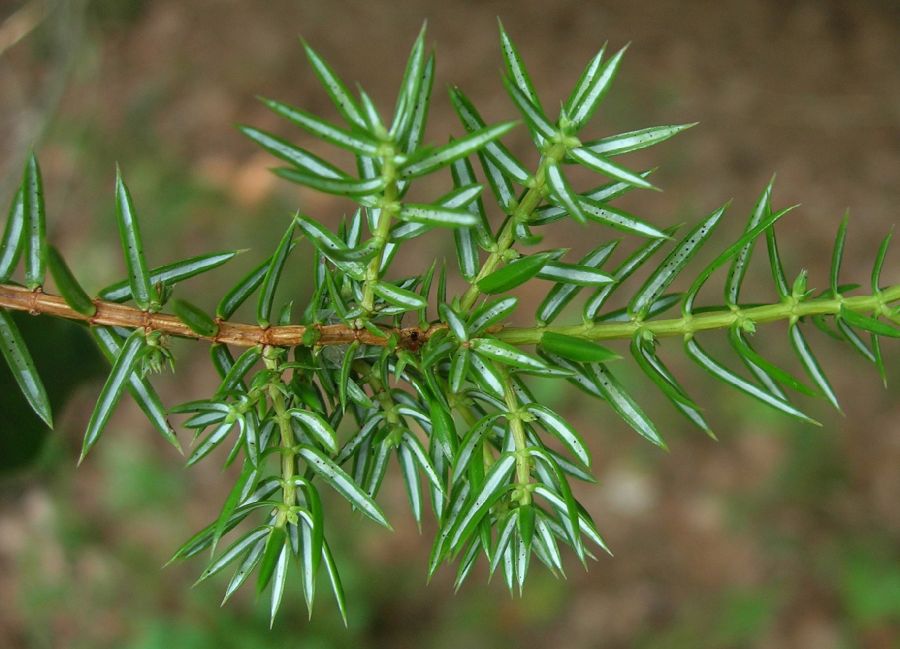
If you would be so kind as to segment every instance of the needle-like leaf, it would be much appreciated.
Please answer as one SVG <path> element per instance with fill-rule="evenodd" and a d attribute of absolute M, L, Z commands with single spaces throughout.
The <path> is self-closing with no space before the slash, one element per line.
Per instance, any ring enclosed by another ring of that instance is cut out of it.
<path fill-rule="evenodd" d="M 628 306 L 629 313 L 636 317 L 645 317 L 651 305 L 665 290 L 693 257 L 708 238 L 724 213 L 724 208 L 719 208 L 689 232 L 683 238 L 631 299 Z"/>
<path fill-rule="evenodd" d="M 240 254 L 243 250 L 234 250 L 200 255 L 154 268 L 149 271 L 149 277 L 151 285 L 161 284 L 170 286 L 218 267 Z M 111 285 L 99 291 L 99 297 L 107 301 L 122 302 L 129 300 L 132 296 L 130 283 L 128 279 Z"/>
<path fill-rule="evenodd" d="M 175 314 L 197 334 L 210 338 L 214 338 L 218 331 L 218 326 L 214 320 L 204 311 L 195 305 L 185 300 L 176 298 L 173 302 L 173 307 Z"/>
<path fill-rule="evenodd" d="M 46 219 L 41 171 L 36 156 L 32 153 L 26 165 L 22 184 L 23 204 L 26 234 L 25 239 L 25 281 L 26 287 L 33 290 L 43 285 L 45 275 L 46 243 Z"/>
<path fill-rule="evenodd" d="M 635 430 L 641 435 L 664 450 L 666 446 L 659 434 L 656 427 L 612 373 L 603 364 L 592 364 L 587 366 L 595 385 L 613 409 Z"/>
<path fill-rule="evenodd" d="M 53 427 L 51 408 L 45 389 L 37 372 L 30 354 L 15 322 L 8 311 L 0 308 L 0 348 L 9 368 L 27 401 L 33 410 L 49 427 Z"/>
<path fill-rule="evenodd" d="M 607 156 L 613 156 L 620 155 L 649 147 L 662 142 L 697 124 L 696 123 L 652 127 L 610 136 L 584 144 L 585 148 L 595 153 Z"/>
<path fill-rule="evenodd" d="M 487 143 L 479 153 L 486 157 L 504 177 L 510 178 L 523 185 L 528 182 L 530 175 L 526 169 L 500 141 L 492 141 Z M 470 100 L 456 87 L 450 87 L 450 93 L 451 101 L 461 121 L 468 132 L 474 132 L 487 126 Z"/>
<path fill-rule="evenodd" d="M 621 49 L 604 63 L 596 67 L 596 71 L 592 73 L 588 70 L 588 76 L 585 77 L 584 90 L 578 94 L 566 111 L 573 128 L 577 131 L 589 120 L 607 93 L 616 75 L 622 58 L 628 46 Z"/>
<path fill-rule="evenodd" d="M 587 168 L 607 176 L 614 180 L 625 182 L 640 188 L 654 189 L 654 187 L 643 175 L 629 170 L 612 162 L 605 157 L 589 149 L 581 147 L 568 150 L 568 154 L 578 163 Z"/>
<path fill-rule="evenodd" d="M 137 329 L 128 336 L 113 364 L 111 372 L 102 389 L 87 426 L 79 460 L 79 464 L 83 461 L 89 451 L 99 438 L 128 383 L 130 377 L 134 371 L 141 353 L 146 347 L 145 335 L 143 330 Z"/>
<path fill-rule="evenodd" d="M 299 170 L 307 175 L 328 179 L 348 179 L 347 175 L 329 163 L 311 153 L 269 133 L 253 127 L 245 126 L 238 126 L 241 132 L 271 154 L 293 165 Z"/>
<path fill-rule="evenodd" d="M 328 94 L 336 108 L 349 124 L 364 128 L 365 124 L 359 108 L 345 84 L 321 56 L 310 47 L 306 41 L 301 39 L 306 55 L 317 77 Z"/>
<path fill-rule="evenodd" d="M 694 339 L 690 339 L 685 342 L 685 349 L 689 357 L 713 376 L 771 407 L 803 421 L 818 425 L 820 424 L 778 397 L 774 396 L 735 374 L 709 356 L 697 343 Z"/>
<path fill-rule="evenodd" d="M 571 217 L 580 223 L 584 223 L 588 220 L 583 211 L 577 195 L 571 187 L 562 172 L 560 164 L 555 163 L 547 165 L 547 181 L 551 197 L 563 207 L 564 207 Z"/>
<path fill-rule="evenodd" d="M 540 346 L 548 352 L 577 362 L 594 363 L 604 363 L 621 359 L 621 356 L 608 348 L 589 340 L 549 331 L 542 333 Z"/>
<path fill-rule="evenodd" d="M 379 143 L 373 138 L 359 130 L 349 131 L 333 125 L 301 109 L 279 102 L 261 97 L 262 102 L 275 113 L 302 128 L 311 134 L 325 141 L 358 154 L 372 157 L 377 156 L 379 149 Z"/>
<path fill-rule="evenodd" d="M 159 298 L 155 288 L 151 282 L 143 251 L 143 245 L 139 226 L 130 193 L 122 177 L 120 170 L 117 166 L 116 185 L 116 211 L 121 245 L 126 258 L 131 294 L 139 308 L 146 311 L 159 306 Z"/>
<path fill-rule="evenodd" d="M 483 148 L 488 143 L 500 138 L 515 126 L 517 122 L 505 122 L 479 129 L 436 149 L 425 149 L 420 153 L 412 157 L 397 170 L 404 178 L 413 178 L 427 174 L 446 166 Z"/>
<path fill-rule="evenodd" d="M 811 350 L 802 332 L 797 324 L 792 324 L 789 328 L 790 337 L 792 345 L 810 377 L 819 388 L 833 406 L 841 413 L 841 410 L 836 396 L 825 374 Z"/>
<path fill-rule="evenodd" d="M 392 529 L 379 506 L 350 476 L 318 450 L 309 446 L 300 446 L 296 453 L 307 462 L 310 468 L 318 474 L 344 498 L 374 521 L 387 528 Z"/>
<path fill-rule="evenodd" d="M 484 277 L 477 282 L 477 286 L 483 293 L 494 294 L 510 290 L 524 283 L 536 275 L 554 257 L 554 253 L 539 253 L 520 258 Z"/>
<path fill-rule="evenodd" d="M 573 283 L 559 282 L 548 293 L 536 312 L 536 319 L 541 324 L 546 324 L 552 322 L 575 296 L 580 289 L 580 285 Z M 616 248 L 618 241 L 614 241 L 598 247 L 591 251 L 580 260 L 578 265 L 592 269 L 601 266 L 609 257 Z"/>
<path fill-rule="evenodd" d="M 24 245 L 26 224 L 24 205 L 24 193 L 21 186 L 17 191 L 10 206 L 6 223 L 0 243 L 0 283 L 7 281 L 16 267 Z"/>
<path fill-rule="evenodd" d="M 265 327 L 269 325 L 276 290 L 278 286 L 285 263 L 290 252 L 294 229 L 297 221 L 295 218 L 286 230 L 270 261 L 269 266 L 262 281 L 257 306 L 257 321 L 261 327 Z"/>
<path fill-rule="evenodd" d="M 128 391 L 138 404 L 149 420 L 168 442 L 174 446 L 179 452 L 183 452 L 174 430 L 168 421 L 165 409 L 157 393 L 147 379 L 141 378 L 137 372 L 132 372 L 128 379 Z M 124 338 L 108 327 L 93 327 L 90 331 L 100 350 L 109 362 L 113 363 L 120 353 Z"/>
<path fill-rule="evenodd" d="M 57 249 L 53 246 L 48 246 L 46 261 L 59 291 L 69 306 L 79 313 L 91 317 L 96 313 L 96 306 L 81 286 Z"/>
<path fill-rule="evenodd" d="M 532 403 L 526 406 L 526 410 L 534 416 L 543 426 L 547 431 L 559 439 L 574 456 L 586 466 L 591 466 L 591 458 L 587 447 L 581 435 L 560 415 L 546 407 L 539 404 Z"/>

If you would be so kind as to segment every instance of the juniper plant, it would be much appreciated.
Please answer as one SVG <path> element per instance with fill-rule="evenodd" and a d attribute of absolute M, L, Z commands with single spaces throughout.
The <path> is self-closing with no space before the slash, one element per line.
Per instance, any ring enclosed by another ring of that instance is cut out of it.
<path fill-rule="evenodd" d="M 505 87 L 540 156 L 536 168 L 525 166 L 501 141 L 518 121 L 487 125 L 462 89 L 451 87 L 450 100 L 467 134 L 440 145 L 423 145 L 436 61 L 426 50 L 424 28 L 412 47 L 391 121 L 384 120 L 364 90 L 354 95 L 316 51 L 303 44 L 313 70 L 343 120 L 341 126 L 279 101 L 263 99 L 272 111 L 310 134 L 356 156 L 353 174 L 283 139 L 248 125 L 239 130 L 283 163 L 274 173 L 291 182 L 354 201 L 357 211 L 335 232 L 301 211 L 291 216 L 277 249 L 223 295 L 213 316 L 175 295 L 184 281 L 228 263 L 238 251 L 220 251 L 151 268 L 142 247 L 139 219 L 122 174 L 117 172 L 114 200 L 128 276 L 90 298 L 46 239 L 43 190 L 37 158 L 29 159 L 0 243 L 0 332 L 3 354 L 34 411 L 52 426 L 48 397 L 9 311 L 20 310 L 83 322 L 113 367 L 88 422 L 80 462 L 99 439 L 123 393 L 128 392 L 167 441 L 182 448 L 168 416 L 184 416 L 183 427 L 194 432 L 189 467 L 226 445 L 219 458 L 242 467 L 215 520 L 176 550 L 173 560 L 211 554 L 200 581 L 236 565 L 225 599 L 254 574 L 258 591 L 269 590 L 273 621 L 291 572 L 297 572 L 310 611 L 319 581 L 327 578 L 342 616 L 347 615 L 344 593 L 328 540 L 321 490 L 332 489 L 373 522 L 390 527 L 376 497 L 392 462 L 398 465 L 416 522 L 429 504 L 439 525 L 428 563 L 429 576 L 444 562 L 458 561 L 457 588 L 483 554 L 492 574 L 500 569 L 510 590 L 522 589 L 533 555 L 555 575 L 564 572 L 560 545 L 570 546 L 582 563 L 607 549 L 588 511 L 572 495 L 570 480 L 593 481 L 588 444 L 564 417 L 534 400 L 528 377 L 564 380 L 595 398 L 651 443 L 664 448 L 662 434 L 615 374 L 623 358 L 600 341 L 625 341 L 636 365 L 683 416 L 712 437 L 702 411 L 656 353 L 659 337 L 681 337 L 686 355 L 716 378 L 789 417 L 816 423 L 789 400 L 788 390 L 822 396 L 838 408 L 834 391 L 806 341 L 809 323 L 848 343 L 885 373 L 880 337 L 900 337 L 900 287 L 880 285 L 890 234 L 876 253 L 869 291 L 839 282 L 847 218 L 838 227 L 828 286 L 818 291 L 809 288 L 805 271 L 789 282 L 778 253 L 774 225 L 792 210 L 772 208 L 772 183 L 763 189 L 740 236 L 698 272 L 685 292 L 668 290 L 713 233 L 729 206 L 719 207 L 685 233 L 659 227 L 613 205 L 615 199 L 632 190 L 651 188 L 650 171 L 631 171 L 617 157 L 664 141 L 693 125 L 658 126 L 589 140 L 583 133 L 615 79 L 625 49 L 609 55 L 605 47 L 588 63 L 554 121 L 547 116 L 514 43 L 500 27 Z M 166 343 L 170 336 L 207 341 L 221 383 L 210 397 L 165 408 L 146 376 L 173 360 Z M 391 267 L 400 248 L 440 228 L 453 232 L 457 269 L 468 287 L 461 295 L 448 295 L 446 263 L 434 263 L 414 276 L 398 277 Z M 782 320 L 810 382 L 802 382 L 758 353 L 749 342 L 757 326 Z M 770 304 L 746 304 L 739 293 L 756 241 L 765 238 L 776 293 Z M 563 249 L 540 249 L 541 227 L 566 219 L 588 228 L 599 244 L 580 259 L 570 260 Z M 280 280 L 289 272 L 312 276 L 312 296 L 299 312 L 275 299 Z M 699 341 L 706 330 L 723 330 L 747 373 L 737 373 L 707 352 Z M 510 293 L 523 286 L 547 291 L 530 327 L 508 326 L 519 300 Z M 406 200 L 413 183 L 434 173 L 447 179 L 447 193 L 427 203 Z M 644 267 L 652 268 L 622 309 L 608 309 L 607 301 L 625 280 Z M 697 294 L 717 270 L 726 271 L 723 302 L 698 307 Z M 572 164 L 594 171 L 603 183 L 586 190 L 573 188 L 568 179 Z M 555 321 L 584 290 L 580 322 L 561 325 Z M 231 317 L 247 301 L 255 302 L 256 323 L 237 323 Z M 622 260 L 609 262 L 623 240 L 635 240 Z M 48 268 L 59 295 L 45 291 Z M 12 279 L 22 261 L 22 282 Z"/>

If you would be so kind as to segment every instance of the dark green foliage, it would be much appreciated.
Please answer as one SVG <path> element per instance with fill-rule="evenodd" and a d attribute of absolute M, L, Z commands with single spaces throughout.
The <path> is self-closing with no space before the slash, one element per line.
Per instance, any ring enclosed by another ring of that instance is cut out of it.
<path fill-rule="evenodd" d="M 194 439 L 187 465 L 211 458 L 240 467 L 239 477 L 210 524 L 175 551 L 174 560 L 212 552 L 201 581 L 234 565 L 225 599 L 255 574 L 257 591 L 267 590 L 273 622 L 287 588 L 299 584 L 310 612 L 323 572 L 346 620 L 344 591 L 328 541 L 322 491 L 332 490 L 360 514 L 390 529 L 378 500 L 384 478 L 396 470 L 403 480 L 413 517 L 420 526 L 429 505 L 439 526 L 427 568 L 432 575 L 443 562 L 459 560 L 454 586 L 460 587 L 482 554 L 492 574 L 501 568 L 508 588 L 521 591 L 534 558 L 555 575 L 564 575 L 561 546 L 569 546 L 583 563 L 607 546 L 569 484 L 573 480 L 592 482 L 590 439 L 530 393 L 531 376 L 565 380 L 595 399 L 603 417 L 616 416 L 653 445 L 666 448 L 659 428 L 640 405 L 639 392 L 614 374 L 627 361 L 604 340 L 625 341 L 638 368 L 678 411 L 709 436 L 713 432 L 699 406 L 658 355 L 657 338 L 679 336 L 686 355 L 717 379 L 786 415 L 812 422 L 791 400 L 788 390 L 838 400 L 804 333 L 810 321 L 847 341 L 885 374 L 880 337 L 900 337 L 900 287 L 880 287 L 890 235 L 876 254 L 869 295 L 840 284 L 841 258 L 847 234 L 846 218 L 838 230 L 827 291 L 809 291 L 805 271 L 789 284 L 777 251 L 774 224 L 791 210 L 771 208 L 772 182 L 763 190 L 741 235 L 679 289 L 687 268 L 710 241 L 728 206 L 716 209 L 683 235 L 610 204 L 628 191 L 651 188 L 650 171 L 633 171 L 612 158 L 663 142 L 692 125 L 663 125 L 589 139 L 584 135 L 618 73 L 625 49 L 607 57 L 605 46 L 588 64 L 555 119 L 544 109 L 518 49 L 500 26 L 505 91 L 540 155 L 533 171 L 500 141 L 518 122 L 487 124 L 460 88 L 450 88 L 450 99 L 466 134 L 429 146 L 422 143 L 434 85 L 435 57 L 426 53 L 424 28 L 411 49 L 392 116 L 382 116 L 362 89 L 354 94 L 322 57 L 304 43 L 306 55 L 343 124 L 276 101 L 262 100 L 276 115 L 356 158 L 352 172 L 259 129 L 242 125 L 240 131 L 283 163 L 276 175 L 354 204 L 337 232 L 303 212 L 292 215 L 275 251 L 225 291 L 213 317 L 180 296 L 163 315 L 176 284 L 226 263 L 237 251 L 203 255 L 151 269 L 146 263 L 134 203 L 119 172 L 115 185 L 116 214 L 128 277 L 89 298 L 56 250 L 47 244 L 43 192 L 37 160 L 30 158 L 0 241 L 0 297 L 9 308 L 60 311 L 59 303 L 41 303 L 46 266 L 75 319 L 86 321 L 112 368 L 87 427 L 81 461 L 100 437 L 122 395 L 128 391 L 166 440 L 181 448 L 166 414 L 178 415 Z M 210 357 L 221 382 L 211 396 L 164 409 L 147 376 L 173 361 L 165 338 L 169 334 L 214 339 Z M 50 424 L 50 402 L 13 317 L 0 309 L 0 343 L 13 377 L 36 414 Z M 412 277 L 391 272 L 400 249 L 439 228 L 452 230 L 457 268 L 468 288 L 448 296 L 448 266 L 438 259 Z M 786 320 L 791 343 L 813 387 L 809 387 L 757 352 L 748 339 L 758 325 Z M 738 299 L 754 245 L 765 236 L 777 297 L 769 304 L 747 306 Z M 546 226 L 570 218 L 597 243 L 586 255 L 572 259 L 566 249 L 537 249 Z M 750 379 L 708 353 L 699 340 L 709 329 L 723 330 Z M 510 326 L 519 299 L 509 293 L 525 286 L 544 291 L 532 326 Z M 724 305 L 697 306 L 704 285 L 727 264 Z M 291 273 L 310 278 L 311 298 L 297 309 L 280 282 Z M 606 307 L 610 296 L 644 266 L 650 267 L 642 285 L 617 310 Z M 428 175 L 444 180 L 440 198 L 406 200 L 412 185 Z M 603 177 L 585 192 L 569 180 L 575 163 Z M 250 299 L 256 299 L 256 325 L 227 322 Z M 553 324 L 585 289 L 578 323 Z M 22 256 L 26 290 L 11 280 Z M 238 356 L 228 344 L 246 347 Z"/>

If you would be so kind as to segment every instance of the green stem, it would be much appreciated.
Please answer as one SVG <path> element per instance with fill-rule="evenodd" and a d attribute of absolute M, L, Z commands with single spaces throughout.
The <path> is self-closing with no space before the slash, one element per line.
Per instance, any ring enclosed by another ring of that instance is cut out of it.
<path fill-rule="evenodd" d="M 374 236 L 376 243 L 376 251 L 367 268 L 364 282 L 362 307 L 368 315 L 374 310 L 374 285 L 380 278 L 384 250 L 388 242 L 394 213 L 398 208 L 397 201 L 399 193 L 394 162 L 394 150 L 391 146 L 382 158 L 382 175 L 386 182 L 382 197 L 383 204 Z"/>
<path fill-rule="evenodd" d="M 480 295 L 480 291 L 477 285 L 480 280 L 496 270 L 503 261 L 506 254 L 515 242 L 515 228 L 517 224 L 527 222 L 533 212 L 540 204 L 544 197 L 547 167 L 551 164 L 560 162 L 565 155 L 566 150 L 564 144 L 557 144 L 548 150 L 541 160 L 530 187 L 504 224 L 498 237 L 496 249 L 491 252 L 467 290 L 460 300 L 460 308 L 463 313 L 470 310 Z"/>
<path fill-rule="evenodd" d="M 527 453 L 527 444 L 523 422 L 519 413 L 519 401 L 512 384 L 512 380 L 506 368 L 498 365 L 498 369 L 501 373 L 504 386 L 504 396 L 508 412 L 508 418 L 515 446 L 516 460 L 516 479 L 518 488 L 516 492 L 520 505 L 529 505 L 531 501 L 531 491 L 529 487 L 531 479 L 531 469 L 530 460 Z"/>
<path fill-rule="evenodd" d="M 381 380 L 370 364 L 362 360 L 356 360 L 353 364 L 353 369 L 371 386 L 374 396 L 378 401 L 384 413 L 385 419 L 391 430 L 399 430 L 405 427 L 399 415 L 396 410 L 396 404 L 390 392 Z"/>
<path fill-rule="evenodd" d="M 828 296 L 801 302 L 788 298 L 780 303 L 733 309 L 724 308 L 676 318 L 642 321 L 587 323 L 575 325 L 520 328 L 506 328 L 493 334 L 507 343 L 518 345 L 537 344 L 544 333 L 549 331 L 591 340 L 630 339 L 639 330 L 650 332 L 657 337 L 674 336 L 689 336 L 700 331 L 729 328 L 743 320 L 758 324 L 816 315 L 834 315 L 840 313 L 841 307 L 861 313 L 887 312 L 886 304 L 900 300 L 900 284 L 883 290 L 879 294 L 836 298 Z"/>
<path fill-rule="evenodd" d="M 276 525 L 281 526 L 286 525 L 286 512 L 290 511 L 296 504 L 296 487 L 294 483 L 294 479 L 296 472 L 296 458 L 294 438 L 284 397 L 277 382 L 272 382 L 269 386 L 268 391 L 278 424 L 280 433 L 280 442 L 282 477 L 283 500 L 285 511 L 276 518 Z M 266 348 L 263 355 L 264 363 L 267 369 L 278 372 L 278 362 L 276 354 L 271 352 L 273 348 Z"/>

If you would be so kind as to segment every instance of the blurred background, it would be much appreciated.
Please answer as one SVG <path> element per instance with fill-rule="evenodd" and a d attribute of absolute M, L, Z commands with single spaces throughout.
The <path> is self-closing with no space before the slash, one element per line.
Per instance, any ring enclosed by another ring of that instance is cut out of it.
<path fill-rule="evenodd" d="M 335 225 L 350 205 L 279 182 L 267 171 L 274 161 L 239 136 L 235 123 L 252 123 L 327 153 L 272 117 L 253 97 L 267 95 L 337 118 L 305 61 L 296 37 L 303 36 L 350 82 L 360 81 L 386 113 L 391 107 L 409 47 L 425 18 L 438 63 L 429 139 L 437 143 L 460 130 L 443 89 L 458 83 L 493 122 L 515 114 L 501 87 L 496 16 L 519 44 L 546 107 L 566 97 L 586 61 L 606 39 L 615 49 L 631 41 L 622 71 L 588 132 L 595 137 L 662 123 L 701 122 L 676 139 L 627 160 L 633 167 L 660 166 L 654 180 L 665 192 L 628 195 L 619 204 L 658 225 L 695 221 L 731 197 L 735 201 L 711 248 L 720 249 L 738 234 L 757 194 L 776 171 L 775 205 L 804 204 L 779 226 L 783 256 L 790 276 L 807 267 L 813 288 L 825 286 L 831 245 L 843 209 L 852 211 L 844 281 L 865 283 L 879 240 L 897 221 L 900 185 L 900 7 L 896 0 L 723 2 L 360 1 L 0 0 L 0 203 L 8 204 L 29 148 L 37 149 L 43 166 L 51 236 L 91 291 L 124 275 L 113 224 L 114 163 L 121 164 L 138 207 L 152 264 L 217 249 L 251 248 L 233 265 L 183 287 L 183 295 L 211 307 L 224 286 L 269 253 L 296 207 Z M 190 589 L 202 562 L 160 568 L 181 541 L 215 516 L 230 482 L 213 461 L 185 472 L 182 458 L 156 437 L 134 404 L 125 402 L 85 465 L 75 470 L 80 437 L 106 370 L 78 326 L 21 317 L 39 365 L 55 367 L 49 387 L 57 415 L 57 429 L 48 435 L 20 403 L 5 367 L 0 372 L 0 644 L 4 648 L 255 648 L 634 647 L 645 649 L 712 647 L 900 648 L 900 418 L 898 345 L 885 343 L 890 385 L 885 391 L 874 369 L 851 350 L 810 327 L 809 336 L 842 401 L 845 416 L 835 415 L 823 400 L 797 400 L 824 427 L 799 426 L 724 388 L 682 360 L 677 342 L 663 345 L 663 355 L 708 413 L 719 443 L 690 428 L 626 362 L 619 372 L 660 426 L 672 452 L 651 448 L 609 412 L 570 389 L 542 387 L 541 400 L 567 413 L 591 442 L 599 484 L 578 491 L 615 553 L 585 571 L 569 556 L 567 581 L 557 581 L 535 565 L 523 598 L 511 599 L 500 581 L 488 584 L 483 567 L 453 596 L 451 570 L 424 584 L 433 522 L 417 533 L 397 474 L 389 476 L 383 500 L 396 532 L 386 534 L 335 506 L 328 523 L 350 602 L 350 630 L 344 630 L 325 588 L 309 623 L 297 583 L 291 586 L 274 630 L 268 631 L 266 605 L 248 589 L 221 610 L 222 579 Z M 175 344 L 181 371 L 154 381 L 167 403 L 205 394 L 216 383 L 201 345 Z M 567 226 L 550 228 L 545 244 L 587 250 L 613 233 Z M 435 256 L 454 257 L 448 238 L 432 235 L 401 261 L 413 272 Z M 799 373 L 779 324 L 759 333 L 757 347 Z M 760 301 L 773 296 L 765 264 L 754 265 L 745 297 Z M 511 147 L 534 165 L 524 128 L 509 137 Z M 897 247 L 890 254 L 883 283 L 900 282 Z M 302 257 L 296 257 L 292 291 L 306 295 Z M 542 294 L 523 294 L 519 314 L 532 313 Z M 710 349 L 727 353 L 717 336 L 706 336 Z"/>

